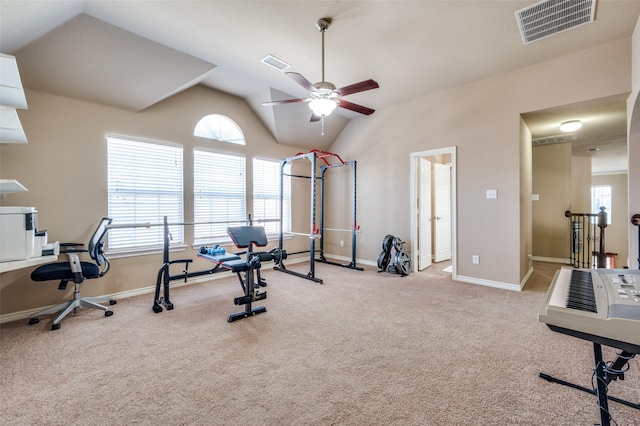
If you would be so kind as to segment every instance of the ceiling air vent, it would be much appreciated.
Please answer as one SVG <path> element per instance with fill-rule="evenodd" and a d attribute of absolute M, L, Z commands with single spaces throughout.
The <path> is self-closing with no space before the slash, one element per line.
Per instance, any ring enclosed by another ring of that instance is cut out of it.
<path fill-rule="evenodd" d="M 261 62 L 274 68 L 280 71 L 284 71 L 290 67 L 291 65 L 279 59 L 274 56 L 269 54 L 264 58 L 261 61 Z"/>
<path fill-rule="evenodd" d="M 596 0 L 543 0 L 516 12 L 516 17 L 524 45 L 576 27 L 594 21 L 595 9 Z"/>
<path fill-rule="evenodd" d="M 534 146 L 550 144 L 561 143 L 566 142 L 573 141 L 577 139 L 577 133 L 570 133 L 568 134 L 563 134 L 532 139 L 532 145 Z"/>

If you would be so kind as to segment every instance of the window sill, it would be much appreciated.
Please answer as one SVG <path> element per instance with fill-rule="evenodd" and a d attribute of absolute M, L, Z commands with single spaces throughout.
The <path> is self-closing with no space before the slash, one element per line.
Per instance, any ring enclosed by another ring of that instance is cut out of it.
<path fill-rule="evenodd" d="M 155 247 L 153 248 L 144 249 L 138 250 L 127 250 L 109 251 L 106 253 L 110 260 L 111 259 L 133 257 L 150 255 L 163 254 L 163 247 Z M 181 245 L 177 246 L 170 246 L 169 251 L 172 252 L 176 252 L 185 251 L 188 246 L 186 245 Z"/>

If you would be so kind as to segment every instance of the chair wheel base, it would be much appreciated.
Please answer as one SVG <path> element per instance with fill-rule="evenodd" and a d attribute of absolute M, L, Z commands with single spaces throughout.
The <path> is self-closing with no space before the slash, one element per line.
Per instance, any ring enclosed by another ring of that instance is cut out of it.
<path fill-rule="evenodd" d="M 113 311 L 105 311 L 105 317 L 108 317 L 113 315 Z"/>
<path fill-rule="evenodd" d="M 51 329 L 52 330 L 56 330 L 60 329 L 61 325 L 58 323 L 56 324 L 52 324 Z"/>
<path fill-rule="evenodd" d="M 161 307 L 158 303 L 155 303 L 153 306 L 153 310 L 155 313 L 159 313 L 163 311 L 162 305 Z"/>
<path fill-rule="evenodd" d="M 113 305 L 117 304 L 117 301 L 112 299 L 109 300 L 109 305 Z"/>
<path fill-rule="evenodd" d="M 39 323 L 39 319 L 35 317 L 34 318 L 30 318 L 28 324 L 30 325 L 34 325 L 38 323 Z"/>

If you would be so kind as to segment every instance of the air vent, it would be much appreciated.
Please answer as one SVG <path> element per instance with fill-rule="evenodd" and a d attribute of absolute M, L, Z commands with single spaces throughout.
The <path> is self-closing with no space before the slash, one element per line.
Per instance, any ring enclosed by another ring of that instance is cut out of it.
<path fill-rule="evenodd" d="M 573 141 L 577 139 L 577 133 L 569 133 L 567 134 L 563 134 L 545 137 L 541 137 L 532 139 L 532 145 L 534 146 L 550 144 L 560 143 Z"/>
<path fill-rule="evenodd" d="M 516 12 L 516 17 L 524 45 L 559 33 L 593 21 L 594 20 L 596 0 L 544 0 Z"/>
<path fill-rule="evenodd" d="M 284 71 L 290 67 L 291 65 L 279 59 L 274 56 L 269 54 L 264 58 L 261 61 L 261 62 L 274 68 L 280 71 Z"/>

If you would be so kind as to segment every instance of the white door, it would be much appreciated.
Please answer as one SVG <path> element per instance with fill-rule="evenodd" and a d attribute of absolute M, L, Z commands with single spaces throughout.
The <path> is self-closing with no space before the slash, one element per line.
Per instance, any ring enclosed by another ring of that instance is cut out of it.
<path fill-rule="evenodd" d="M 442 164 L 434 164 L 434 200 L 435 220 L 434 224 L 435 242 L 435 262 L 438 262 L 451 259 L 451 166 Z"/>
<path fill-rule="evenodd" d="M 417 183 L 419 190 L 418 210 L 419 238 L 419 243 L 418 270 L 422 270 L 428 267 L 432 264 L 432 234 L 431 219 L 432 215 L 431 202 L 431 162 L 423 158 L 419 158 L 417 178 Z"/>

